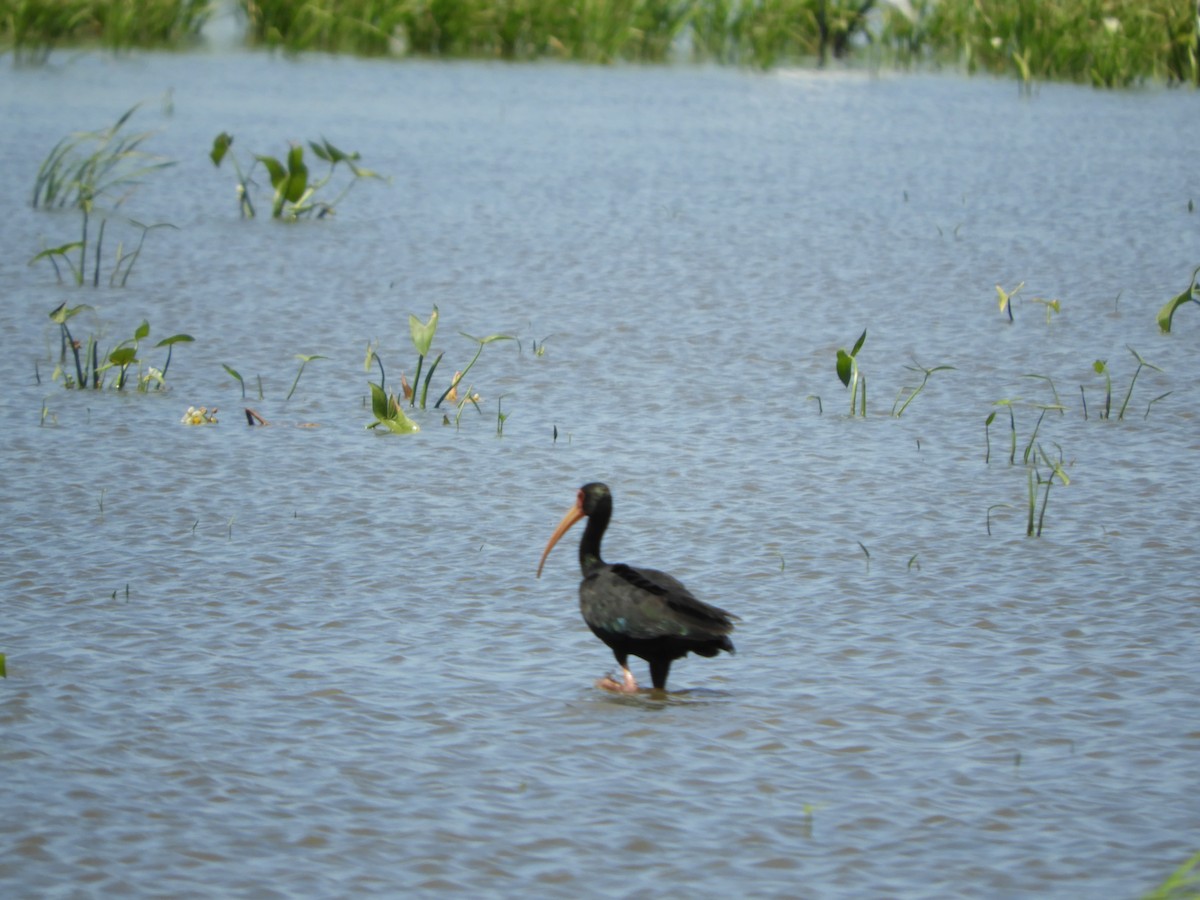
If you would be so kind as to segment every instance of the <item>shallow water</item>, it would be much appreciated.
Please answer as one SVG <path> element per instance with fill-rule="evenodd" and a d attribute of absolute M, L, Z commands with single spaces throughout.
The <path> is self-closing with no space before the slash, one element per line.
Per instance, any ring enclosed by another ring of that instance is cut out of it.
<path fill-rule="evenodd" d="M 72 57 L 2 77 L 0 284 L 3 545 L 0 701 L 3 895 L 549 895 L 1137 897 L 1196 850 L 1200 594 L 1193 542 L 1200 491 L 1200 309 L 1181 309 L 1173 335 L 1159 336 L 1153 315 L 1198 265 L 1200 95 L 1166 91 L 1115 94 L 1051 85 L 1024 99 L 1011 83 L 945 77 L 303 60 L 240 55 Z M 736 656 L 675 663 L 669 700 L 609 697 L 591 686 L 613 661 L 578 618 L 573 540 L 564 541 L 535 581 L 538 553 L 581 482 L 610 483 L 617 503 L 606 556 L 664 568 L 739 617 Z M 178 161 L 126 201 L 130 217 L 179 227 L 153 232 L 125 290 L 62 288 L 32 254 L 73 238 L 75 219 L 28 208 L 33 175 L 54 142 L 73 129 L 103 127 L 140 99 L 137 127 L 161 129 L 148 147 Z M 220 130 L 232 131 L 241 160 L 323 135 L 393 181 L 355 186 L 331 222 L 238 221 L 232 171 L 213 169 L 206 152 Z M 368 433 L 366 344 L 376 340 L 391 386 L 414 363 L 406 319 L 437 304 L 443 376 L 470 361 L 473 334 L 511 333 L 522 342 L 488 344 L 471 376 L 484 401 L 452 428 L 428 410 L 417 436 Z M 114 345 L 147 318 L 154 340 L 183 331 L 162 394 L 70 392 L 50 381 L 59 339 L 45 314 L 62 302 L 93 304 L 74 330 Z M 1026 538 L 1023 450 L 1055 391 L 1037 439 L 1071 479 L 1051 487 L 1042 538 Z M 833 358 L 867 327 L 868 418 L 851 418 Z M 938 371 L 900 419 L 887 415 L 915 360 Z M 240 390 L 221 363 L 239 370 L 269 428 L 245 428 Z M 994 285 L 1024 283 L 1011 325 L 998 312 Z M 1127 344 L 1163 370 L 1142 370 L 1123 421 L 1115 417 L 1137 364 Z M 1103 421 L 1098 357 L 1113 369 L 1114 416 Z M 182 427 L 184 408 L 220 406 L 218 426 Z M 1009 419 L 996 400 L 1015 400 L 1016 465 L 1009 465 Z M 320 354 L 285 401 L 302 354 Z M 1036 297 L 1062 300 L 1050 323 Z"/>

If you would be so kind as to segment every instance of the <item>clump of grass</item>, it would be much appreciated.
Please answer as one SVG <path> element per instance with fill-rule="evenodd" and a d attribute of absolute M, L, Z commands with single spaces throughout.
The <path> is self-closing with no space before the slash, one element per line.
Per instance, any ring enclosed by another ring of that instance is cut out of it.
<path fill-rule="evenodd" d="M 123 129 L 141 104 L 126 110 L 109 128 L 74 134 L 59 141 L 43 161 L 35 178 L 32 200 L 33 208 L 74 208 L 80 213 L 80 235 L 78 239 L 55 247 L 43 249 L 30 260 L 31 264 L 43 259 L 50 260 L 60 283 L 63 279 L 60 261 L 68 267 L 75 283 L 82 286 L 88 278 L 90 251 L 92 287 L 99 287 L 104 234 L 110 220 L 122 221 L 140 232 L 133 252 L 126 253 L 123 244 L 119 245 L 115 263 L 109 279 L 110 286 L 125 285 L 141 252 L 147 233 L 158 228 L 175 226 L 164 223 L 149 225 L 118 215 L 118 211 L 144 178 L 175 163 L 147 152 L 142 147 L 154 132 L 148 131 L 128 135 Z M 96 219 L 99 223 L 94 236 L 90 229 Z"/>
<path fill-rule="evenodd" d="M 244 170 L 234 155 L 229 153 L 235 139 L 228 132 L 222 132 L 214 139 L 209 156 L 215 167 L 219 168 L 227 155 L 234 167 L 238 183 L 239 212 L 243 218 L 255 218 L 255 208 L 250 195 L 254 166 L 260 165 L 266 170 L 274 192 L 271 207 L 273 218 L 291 221 L 307 218 L 322 218 L 332 213 L 359 180 L 386 180 L 379 174 L 360 165 L 360 153 L 343 151 L 324 138 L 319 141 L 309 141 L 308 146 L 317 158 L 329 166 L 323 177 L 313 178 L 306 163 L 303 144 L 292 144 L 283 160 L 268 155 L 256 154 L 250 167 Z M 318 199 L 317 195 L 333 180 L 339 166 L 344 166 L 352 176 L 333 200 Z"/>
<path fill-rule="evenodd" d="M 409 54 L 438 57 L 475 57 L 521 60 L 549 57 L 607 64 L 618 60 L 662 62 L 689 38 L 693 58 L 768 67 L 789 59 L 847 57 L 859 39 L 866 44 L 873 0 L 640 0 L 625 2 L 531 0 L 497 3 L 492 0 L 382 0 L 263 0 L 245 3 L 252 41 L 293 51 L 355 52 L 368 55 Z"/>
<path fill-rule="evenodd" d="M 1196 10 L 1192 0 L 1109 0 L 1102 5 L 1082 0 L 1041 3 L 1025 0 L 917 0 L 907 5 L 889 5 L 883 12 L 879 43 L 890 48 L 900 62 L 950 61 L 959 63 L 969 72 L 1009 73 L 1016 76 L 1026 88 L 1038 80 L 1070 80 L 1108 88 L 1129 86 L 1150 78 L 1178 83 L 1200 84 L 1200 49 L 1197 45 Z"/>

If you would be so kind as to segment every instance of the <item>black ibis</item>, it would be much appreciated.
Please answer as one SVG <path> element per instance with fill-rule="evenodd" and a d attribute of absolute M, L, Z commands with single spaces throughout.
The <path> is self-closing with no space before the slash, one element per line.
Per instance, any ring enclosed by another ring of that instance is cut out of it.
<path fill-rule="evenodd" d="M 735 648 L 730 639 L 736 617 L 719 608 L 700 601 L 678 580 L 662 571 L 603 562 L 600 545 L 612 513 L 612 497 L 608 486 L 601 483 L 589 483 L 579 489 L 575 503 L 567 512 L 548 541 L 539 563 L 538 578 L 552 548 L 573 524 L 586 517 L 588 521 L 578 549 L 583 578 L 580 587 L 580 606 L 583 618 L 594 634 L 610 647 L 621 669 L 622 681 L 606 676 L 595 683 L 599 687 L 624 694 L 638 691 L 638 685 L 626 662 L 630 654 L 648 661 L 654 689 L 665 690 L 671 662 L 691 652 L 704 657 L 714 657 L 722 650 L 733 653 Z"/>

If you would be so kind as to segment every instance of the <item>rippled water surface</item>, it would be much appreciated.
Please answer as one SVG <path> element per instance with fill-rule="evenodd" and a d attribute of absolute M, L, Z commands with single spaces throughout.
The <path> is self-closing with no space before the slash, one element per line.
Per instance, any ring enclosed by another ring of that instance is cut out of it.
<path fill-rule="evenodd" d="M 1197 509 L 1200 505 L 1200 308 L 1182 308 L 1173 334 L 1160 336 L 1153 316 L 1200 262 L 1200 95 L 1179 91 L 1108 93 L 1050 85 L 1023 99 L 1011 83 L 948 77 L 372 62 L 237 55 L 65 57 L 0 76 L 0 231 L 1 599 L 0 892 L 6 896 L 466 896 L 1138 897 L 1200 847 Z M 739 617 L 736 656 L 675 663 L 669 699 L 611 697 L 591 686 L 614 663 L 577 614 L 574 532 L 534 580 L 539 551 L 582 482 L 606 480 L 617 500 L 607 557 L 664 568 Z M 75 214 L 30 209 L 33 175 L 55 141 L 73 130 L 99 128 L 142 99 L 132 127 L 157 130 L 146 146 L 178 163 L 148 177 L 121 209 L 154 230 L 125 289 L 60 287 L 37 251 L 75 238 Z M 216 133 L 231 131 L 241 161 L 322 135 L 393 180 L 356 185 L 331 220 L 294 225 L 238 220 L 233 172 L 206 157 Z M 490 343 L 469 376 L 483 400 L 453 427 L 429 409 L 411 437 L 368 432 L 366 345 L 375 341 L 391 387 L 414 366 L 407 320 L 438 305 L 439 381 L 471 360 L 471 335 L 514 334 L 521 341 Z M 155 340 L 182 331 L 163 393 L 69 391 L 51 380 L 60 340 L 47 314 L 61 303 L 93 305 L 72 323 L 110 348 L 147 319 L 146 362 L 162 365 Z M 852 417 L 833 359 L 866 329 L 867 417 Z M 1025 537 L 1029 450 L 1043 480 L 1059 457 L 1070 485 L 1052 482 L 1041 538 Z M 918 365 L 939 370 L 899 419 L 888 414 Z M 217 426 L 181 426 L 188 405 L 221 407 Z M 1011 325 L 997 308 L 995 287 L 1021 284 Z M 1113 415 L 1105 421 L 1096 359 L 1109 361 Z M 301 354 L 318 354 L 288 399 Z M 244 404 L 273 424 L 246 427 Z M 1148 360 L 1118 421 L 1138 360 Z"/>

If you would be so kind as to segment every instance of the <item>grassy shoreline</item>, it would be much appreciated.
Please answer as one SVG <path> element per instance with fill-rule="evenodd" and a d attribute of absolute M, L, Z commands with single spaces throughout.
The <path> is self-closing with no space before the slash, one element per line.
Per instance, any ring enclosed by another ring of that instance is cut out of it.
<path fill-rule="evenodd" d="M 518 61 L 553 58 L 592 63 L 702 61 L 766 69 L 785 64 L 824 64 L 832 59 L 863 60 L 898 67 L 951 66 L 973 73 L 1010 74 L 1024 81 L 1071 81 L 1112 88 L 1151 82 L 1200 85 L 1200 2 L 1196 0 L 568 0 L 237 0 L 233 5 L 245 23 L 246 44 L 298 53 L 312 51 L 377 56 L 500 59 Z M 118 51 L 146 47 L 188 48 L 198 43 L 218 4 L 209 0 L 0 0 L 0 48 L 21 61 L 38 61 L 56 47 L 97 46 Z"/>

